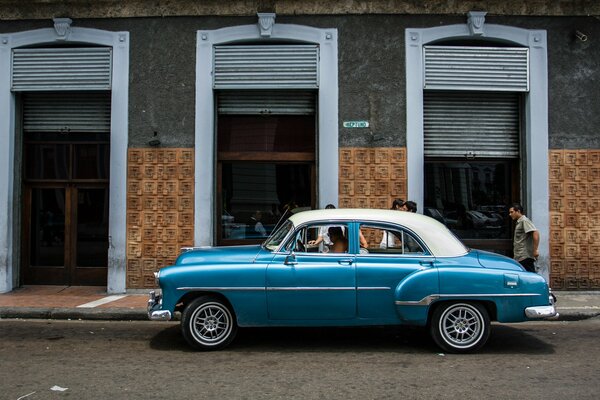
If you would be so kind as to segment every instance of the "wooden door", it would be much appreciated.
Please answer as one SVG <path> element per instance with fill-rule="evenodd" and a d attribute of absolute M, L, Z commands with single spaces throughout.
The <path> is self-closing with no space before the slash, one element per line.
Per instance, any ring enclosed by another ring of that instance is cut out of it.
<path fill-rule="evenodd" d="M 24 192 L 24 228 L 23 247 L 24 283 L 31 284 L 74 285 L 105 285 L 107 273 L 108 243 L 108 185 L 44 184 L 26 185 Z"/>

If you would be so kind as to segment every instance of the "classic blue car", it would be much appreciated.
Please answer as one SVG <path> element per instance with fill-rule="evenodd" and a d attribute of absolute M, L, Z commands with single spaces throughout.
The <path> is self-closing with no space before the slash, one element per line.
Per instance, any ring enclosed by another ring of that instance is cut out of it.
<path fill-rule="evenodd" d="M 490 335 L 490 321 L 513 322 L 556 317 L 557 313 L 547 284 L 541 276 L 526 271 L 514 260 L 492 253 L 468 249 L 443 225 L 432 218 L 418 214 L 388 210 L 334 209 L 302 212 L 291 216 L 261 245 L 191 249 L 182 253 L 173 266 L 162 268 L 156 275 L 162 293 L 150 293 L 148 315 L 151 320 L 169 320 L 180 310 L 183 336 L 192 347 L 202 350 L 222 349 L 233 341 L 238 327 L 279 326 L 345 326 L 408 325 L 427 326 L 435 342 L 446 352 L 472 352 L 482 347 Z"/>

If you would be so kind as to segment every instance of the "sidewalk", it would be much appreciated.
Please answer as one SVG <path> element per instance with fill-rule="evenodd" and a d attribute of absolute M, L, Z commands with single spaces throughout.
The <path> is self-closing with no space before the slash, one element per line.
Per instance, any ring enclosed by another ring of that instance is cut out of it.
<path fill-rule="evenodd" d="M 150 289 L 142 291 L 138 290 L 133 293 L 114 295 L 107 295 L 105 287 L 93 286 L 43 286 L 25 286 L 8 293 L 0 294 L 0 318 L 78 319 L 95 320 L 148 320 L 146 306 Z"/>
<path fill-rule="evenodd" d="M 131 293 L 116 295 L 108 295 L 104 287 L 80 286 L 26 286 L 4 294 L 0 294 L 0 318 L 76 319 L 97 320 L 147 320 L 146 304 L 149 290 L 137 290 Z M 560 291 L 555 293 L 558 300 L 556 307 L 560 315 L 559 320 L 577 320 L 600 316 L 600 291 Z"/>

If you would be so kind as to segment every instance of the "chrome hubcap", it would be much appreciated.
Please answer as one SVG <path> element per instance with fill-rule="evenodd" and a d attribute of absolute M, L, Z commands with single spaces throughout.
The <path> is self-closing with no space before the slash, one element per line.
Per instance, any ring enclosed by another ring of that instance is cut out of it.
<path fill-rule="evenodd" d="M 445 341 L 451 345 L 457 347 L 467 347 L 475 343 L 482 336 L 483 322 L 483 318 L 477 309 L 467 304 L 460 304 L 447 309 L 440 320 L 440 331 Z"/>
<path fill-rule="evenodd" d="M 194 335 L 201 343 L 214 345 L 218 344 L 227 338 L 232 328 L 231 319 L 231 315 L 228 310 L 218 303 L 207 303 L 195 312 L 192 319 L 192 328 Z"/>

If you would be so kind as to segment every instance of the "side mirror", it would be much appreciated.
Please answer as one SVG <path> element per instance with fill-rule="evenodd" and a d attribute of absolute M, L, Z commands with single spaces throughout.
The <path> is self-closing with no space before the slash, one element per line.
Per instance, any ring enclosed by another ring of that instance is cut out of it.
<path fill-rule="evenodd" d="M 284 263 L 286 265 L 295 265 L 297 264 L 295 252 L 291 252 L 290 254 L 286 256 Z"/>

